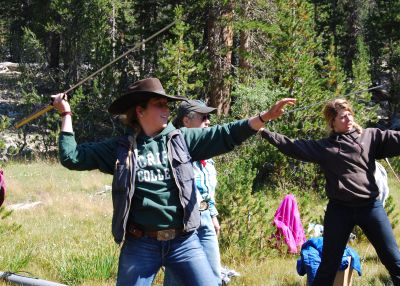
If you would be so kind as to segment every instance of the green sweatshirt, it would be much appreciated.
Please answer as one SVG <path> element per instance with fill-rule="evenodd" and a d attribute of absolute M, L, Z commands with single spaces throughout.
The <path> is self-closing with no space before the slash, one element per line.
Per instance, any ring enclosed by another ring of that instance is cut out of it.
<path fill-rule="evenodd" d="M 163 131 L 154 137 L 139 135 L 137 139 L 137 148 L 136 155 L 138 168 L 136 173 L 134 197 L 129 220 L 147 230 L 155 230 L 171 228 L 182 228 L 183 210 L 179 198 L 178 190 L 173 177 L 171 167 L 167 155 L 167 134 L 176 128 L 170 123 Z M 227 124 L 214 126 L 210 128 L 181 128 L 182 133 L 193 161 L 197 161 L 201 159 L 207 159 L 230 151 L 236 146 L 257 132 L 250 128 L 247 119 Z M 89 170 L 96 169 L 109 174 L 113 174 L 116 160 L 116 152 L 118 144 L 118 138 L 112 138 L 102 142 L 77 145 L 73 133 L 62 132 L 59 139 L 60 160 L 62 165 L 73 170 Z"/>

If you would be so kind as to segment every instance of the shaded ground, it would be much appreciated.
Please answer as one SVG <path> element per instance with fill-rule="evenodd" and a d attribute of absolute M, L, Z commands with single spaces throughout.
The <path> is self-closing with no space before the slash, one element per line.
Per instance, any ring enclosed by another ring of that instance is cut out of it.
<path fill-rule="evenodd" d="M 17 82 L 19 78 L 20 74 L 17 70 L 18 68 L 16 64 L 8 63 L 0 63 L 0 115 L 4 115 L 12 119 L 16 118 L 18 111 L 18 101 Z"/>
<path fill-rule="evenodd" d="M 6 121 L 13 122 L 18 115 L 18 103 L 17 82 L 20 75 L 15 64 L 9 63 L 0 63 L 0 107 L 1 123 L 6 125 Z M 0 137 L 0 141 L 2 141 L 4 145 L 0 147 L 0 160 L 7 160 L 11 151 L 17 148 L 19 139 L 17 130 L 13 130 L 11 127 L 1 131 Z"/>
<path fill-rule="evenodd" d="M 24 131 L 13 128 L 13 125 L 24 116 L 24 115 L 21 109 L 21 92 L 18 84 L 21 74 L 18 70 L 18 65 L 14 63 L 5 62 L 0 64 L 0 122 L 2 125 L 0 137 L 0 161 L 6 161 L 8 160 L 17 153 L 31 152 L 29 151 L 33 149 L 33 140 L 36 135 L 29 130 Z M 8 127 L 3 130 L 6 125 Z"/>

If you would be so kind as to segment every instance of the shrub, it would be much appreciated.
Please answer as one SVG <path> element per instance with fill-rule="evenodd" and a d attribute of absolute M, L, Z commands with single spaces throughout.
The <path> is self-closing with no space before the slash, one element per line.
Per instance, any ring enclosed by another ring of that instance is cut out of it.
<path fill-rule="evenodd" d="M 264 252 L 264 247 L 271 232 L 270 220 L 267 214 L 268 210 L 266 203 L 265 198 L 261 192 L 253 193 L 253 182 L 256 172 L 252 167 L 250 162 L 237 157 L 234 159 L 226 157 L 223 163 L 221 160 L 219 164 L 218 188 L 217 197 L 218 209 L 223 227 L 221 234 L 220 243 L 222 248 L 228 248 L 234 246 L 239 254 L 244 257 L 257 256 L 263 256 Z"/>

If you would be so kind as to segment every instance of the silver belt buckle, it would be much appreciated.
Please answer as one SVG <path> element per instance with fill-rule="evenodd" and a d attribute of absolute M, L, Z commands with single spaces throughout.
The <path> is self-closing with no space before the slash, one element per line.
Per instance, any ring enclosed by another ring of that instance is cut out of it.
<path fill-rule="evenodd" d="M 204 200 L 200 202 L 199 209 L 200 211 L 204 211 L 208 209 L 209 207 L 209 203 L 206 201 Z"/>
<path fill-rule="evenodd" d="M 169 229 L 165 230 L 161 230 L 157 231 L 157 240 L 162 241 L 166 241 L 174 239 L 176 236 L 176 230 L 174 229 Z"/>

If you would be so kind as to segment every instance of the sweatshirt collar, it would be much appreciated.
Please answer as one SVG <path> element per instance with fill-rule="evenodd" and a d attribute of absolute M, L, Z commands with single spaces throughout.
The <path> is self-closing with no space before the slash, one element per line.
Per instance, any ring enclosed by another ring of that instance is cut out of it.
<path fill-rule="evenodd" d="M 172 123 L 170 121 L 165 128 L 159 133 L 153 137 L 150 137 L 142 133 L 140 133 L 138 137 L 146 141 L 149 140 L 157 140 L 161 137 L 165 136 L 172 131 L 176 129 Z"/>
<path fill-rule="evenodd" d="M 349 136 L 356 137 L 356 139 L 359 135 L 359 134 L 356 128 L 352 128 L 351 130 L 345 133 L 340 133 L 332 132 L 330 137 L 334 137 L 335 138 L 343 136 Z"/>

